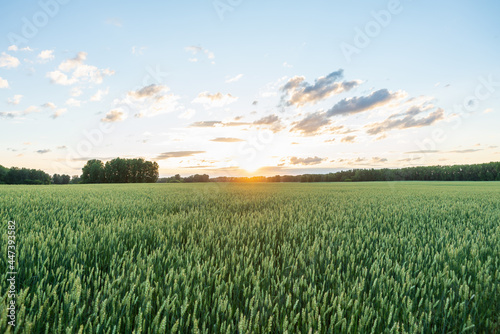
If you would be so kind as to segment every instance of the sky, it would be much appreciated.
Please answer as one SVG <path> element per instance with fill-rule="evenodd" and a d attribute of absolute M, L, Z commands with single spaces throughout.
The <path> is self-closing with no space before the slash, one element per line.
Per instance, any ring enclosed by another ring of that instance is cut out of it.
<path fill-rule="evenodd" d="M 42 0 L 2 2 L 0 16 L 0 165 L 41 169 L 49 173 L 78 175 L 88 159 L 141 158 L 158 162 L 161 176 L 203 174 L 233 176 L 320 173 L 357 168 L 396 168 L 416 166 L 482 163 L 500 160 L 500 30 L 498 1 L 327 1 L 292 2 L 235 0 L 147 1 Z"/>

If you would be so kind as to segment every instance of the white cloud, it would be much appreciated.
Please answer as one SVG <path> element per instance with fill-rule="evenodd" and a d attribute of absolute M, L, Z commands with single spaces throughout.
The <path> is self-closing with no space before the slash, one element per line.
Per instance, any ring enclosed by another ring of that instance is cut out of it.
<path fill-rule="evenodd" d="M 231 83 L 236 82 L 242 78 L 243 76 L 243 74 L 239 74 L 234 77 L 230 78 L 226 80 L 226 83 Z"/>
<path fill-rule="evenodd" d="M 162 98 L 162 92 L 165 92 L 169 90 L 166 86 L 152 84 L 135 91 L 130 91 L 126 94 L 136 99 L 145 99 L 152 98 L 156 100 L 158 100 Z"/>
<path fill-rule="evenodd" d="M 178 118 L 183 119 L 190 119 L 195 115 L 196 111 L 193 109 L 188 109 L 182 113 L 178 116 Z"/>
<path fill-rule="evenodd" d="M 18 66 L 19 66 L 20 62 L 17 58 L 10 55 L 4 52 L 3 51 L 0 57 L 0 69 L 1 67 L 10 68 L 14 68 Z"/>
<path fill-rule="evenodd" d="M 342 99 L 331 108 L 327 112 L 328 117 L 343 115 L 352 115 L 371 110 L 386 105 L 391 102 L 405 97 L 406 93 L 401 91 L 395 92 L 391 92 L 386 89 L 380 89 L 365 96 L 356 96 Z M 310 96 L 300 96 L 291 103 L 302 105 L 306 99 L 311 100 Z M 318 99 L 314 95 L 313 98 Z"/>
<path fill-rule="evenodd" d="M 289 77 L 285 76 L 273 82 L 270 82 L 260 89 L 259 96 L 263 98 L 273 97 L 274 96 L 278 96 L 279 90 L 284 84 L 288 79 L 288 78 Z"/>
<path fill-rule="evenodd" d="M 17 111 L 1 112 L 0 110 L 0 117 L 3 118 L 14 118 L 18 116 L 19 114 L 19 112 Z"/>
<path fill-rule="evenodd" d="M 67 111 L 67 109 L 65 108 L 61 108 L 57 109 L 51 117 L 54 119 L 57 118 Z"/>
<path fill-rule="evenodd" d="M 324 76 L 315 79 L 314 83 L 309 83 L 305 81 L 305 77 L 301 76 L 296 76 L 289 80 L 280 90 L 283 92 L 282 99 L 283 106 L 292 106 L 301 107 L 307 104 L 314 104 L 330 97 L 350 90 L 359 85 L 362 82 L 358 80 L 348 81 L 341 81 L 343 74 L 343 70 L 340 69 Z"/>
<path fill-rule="evenodd" d="M 203 49 L 202 47 L 194 46 L 187 46 L 189 47 L 185 47 L 185 51 L 190 52 L 194 54 L 195 54 L 202 51 Z"/>
<path fill-rule="evenodd" d="M 37 58 L 40 63 L 44 63 L 54 59 L 54 50 L 43 50 L 38 54 Z"/>
<path fill-rule="evenodd" d="M 64 61 L 58 66 L 58 70 L 47 73 L 47 77 L 50 78 L 52 83 L 63 85 L 71 85 L 77 83 L 89 83 L 100 84 L 105 76 L 109 76 L 114 74 L 114 71 L 107 69 L 99 69 L 95 66 L 83 64 L 87 57 L 87 52 L 79 52 L 75 58 L 68 59 Z"/>
<path fill-rule="evenodd" d="M 40 112 L 40 110 L 37 106 L 33 106 L 33 105 L 29 107 L 23 111 L 24 114 L 28 114 L 36 112 Z"/>
<path fill-rule="evenodd" d="M 14 95 L 11 99 L 10 97 L 7 101 L 8 104 L 14 105 L 18 105 L 20 102 L 23 96 L 24 95 L 16 94 L 18 95 Z"/>
<path fill-rule="evenodd" d="M 70 95 L 74 97 L 77 97 L 83 94 L 83 93 L 82 89 L 78 87 L 75 87 L 71 89 Z"/>
<path fill-rule="evenodd" d="M 117 110 L 110 110 L 105 117 L 100 120 L 103 122 L 116 122 L 125 120 L 127 117 L 127 116 L 124 112 Z"/>
<path fill-rule="evenodd" d="M 31 52 L 34 50 L 29 47 L 29 46 L 19 49 L 19 47 L 15 45 L 12 45 L 8 47 L 8 51 L 15 51 L 13 52 L 21 51 L 27 51 Z"/>
<path fill-rule="evenodd" d="M 7 80 L 0 77 L 0 88 L 8 88 L 9 86 L 9 84 Z"/>
<path fill-rule="evenodd" d="M 131 54 L 138 55 L 143 55 L 143 51 L 146 50 L 146 47 L 144 47 L 132 46 L 131 52 L 133 53 Z"/>
<path fill-rule="evenodd" d="M 367 125 L 368 128 L 367 133 L 371 135 L 378 135 L 396 129 L 402 129 L 426 127 L 445 119 L 445 114 L 443 109 L 434 107 L 433 105 L 429 106 L 421 105 L 414 105 L 402 113 L 397 113 L 393 114 L 383 121 Z M 417 117 L 421 115 L 424 117 Z"/>
<path fill-rule="evenodd" d="M 293 156 L 294 157 L 290 157 L 290 164 L 293 165 L 315 165 L 319 164 L 325 160 L 325 158 L 321 158 L 316 156 L 314 157 L 300 158 Z"/>
<path fill-rule="evenodd" d="M 47 77 L 51 79 L 51 82 L 56 84 L 63 85 L 71 85 L 77 82 L 78 82 L 78 80 L 74 78 L 70 78 L 65 74 L 59 71 L 55 71 L 47 73 Z"/>
<path fill-rule="evenodd" d="M 100 88 L 90 99 L 90 101 L 101 101 L 104 96 L 108 95 L 109 91 L 109 87 L 104 90 L 100 90 Z"/>
<path fill-rule="evenodd" d="M 16 111 L 0 112 L 0 117 L 9 118 L 24 118 L 21 116 L 27 115 L 33 113 L 40 112 L 40 109 L 36 106 L 31 106 L 22 111 Z"/>
<path fill-rule="evenodd" d="M 64 61 L 58 66 L 59 70 L 66 72 L 77 69 L 79 66 L 83 64 L 87 57 L 87 53 L 85 52 L 79 52 L 75 58 L 71 58 Z"/>
<path fill-rule="evenodd" d="M 346 136 L 341 139 L 341 142 L 344 143 L 354 143 L 357 136 L 356 136 L 350 135 L 352 136 Z"/>
<path fill-rule="evenodd" d="M 113 103 L 113 110 L 120 112 L 124 115 L 128 114 L 128 110 L 134 112 L 134 116 L 139 118 L 146 117 L 151 117 L 175 111 L 183 110 L 184 108 L 178 101 L 180 97 L 170 92 L 169 88 L 165 86 L 152 84 L 135 91 L 129 91 L 125 97 L 121 99 L 116 99 Z M 127 117 L 119 119 L 121 120 Z"/>
<path fill-rule="evenodd" d="M 44 104 L 41 106 L 45 108 L 55 109 L 58 107 L 52 102 L 48 102 Z"/>
<path fill-rule="evenodd" d="M 223 94 L 219 92 L 214 94 L 210 94 L 210 93 L 205 91 L 198 94 L 198 96 L 191 103 L 196 103 L 203 104 L 206 109 L 217 107 L 222 107 L 230 104 L 238 100 L 238 97 L 235 97 L 230 94 Z"/>
<path fill-rule="evenodd" d="M 215 55 L 213 52 L 203 48 L 199 46 L 187 46 L 189 47 L 185 47 L 185 51 L 188 52 L 192 53 L 193 55 L 197 55 L 198 53 L 202 53 L 206 55 L 209 60 L 211 60 L 211 64 L 215 64 L 214 59 L 215 59 Z M 199 60 L 195 57 L 191 58 L 188 61 L 195 62 Z"/>
<path fill-rule="evenodd" d="M 485 109 L 483 113 L 486 113 L 484 114 L 489 113 L 493 112 L 493 109 L 492 108 L 489 108 Z"/>
<path fill-rule="evenodd" d="M 82 101 L 72 98 L 71 98 L 66 101 L 66 105 L 74 107 L 80 107 L 82 103 Z"/>
<path fill-rule="evenodd" d="M 290 68 L 292 68 L 294 66 L 289 64 L 285 61 L 283 64 L 283 67 Z"/>
<path fill-rule="evenodd" d="M 215 57 L 214 53 L 205 49 L 204 52 L 206 54 L 207 54 L 208 59 L 215 59 Z"/>

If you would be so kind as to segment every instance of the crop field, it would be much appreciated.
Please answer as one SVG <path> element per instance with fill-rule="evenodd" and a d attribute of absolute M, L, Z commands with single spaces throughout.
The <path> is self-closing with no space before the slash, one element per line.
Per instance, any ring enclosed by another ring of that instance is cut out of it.
<path fill-rule="evenodd" d="M 377 183 L 259 184 L 140 184 L 45 186 L 0 186 L 0 219 L 3 230 L 1 234 L 0 332 L 15 333 L 312 333 L 491 333 L 500 332 L 500 182 L 381 182 Z M 8 326 L 8 223 L 11 219 L 16 221 L 16 327 Z"/>

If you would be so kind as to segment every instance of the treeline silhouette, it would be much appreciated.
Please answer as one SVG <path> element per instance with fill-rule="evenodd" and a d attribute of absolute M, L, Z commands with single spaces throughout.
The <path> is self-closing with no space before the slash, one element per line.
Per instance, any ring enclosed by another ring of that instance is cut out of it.
<path fill-rule="evenodd" d="M 21 168 L 13 167 L 9 169 L 2 166 L 0 166 L 0 184 L 51 184 L 51 176 L 43 171 L 34 169 Z"/>
<path fill-rule="evenodd" d="M 69 175 L 61 174 L 63 175 L 55 174 L 52 176 L 41 170 L 14 167 L 10 168 L 10 169 L 0 165 L 0 184 L 18 184 L 37 185 L 58 184 L 62 184 L 79 183 L 79 177 L 75 175 L 76 176 L 70 177 Z"/>
<path fill-rule="evenodd" d="M 87 161 L 86 165 L 82 168 L 81 183 L 153 183 L 157 181 L 159 176 L 158 168 L 160 168 L 156 162 L 145 161 L 143 158 L 133 159 L 128 159 L 116 158 L 104 163 L 100 160 L 95 159 Z"/>
<path fill-rule="evenodd" d="M 53 177 L 41 170 L 13 167 L 9 169 L 0 165 L 0 184 L 67 184 L 90 183 L 180 183 L 215 182 L 349 182 L 372 181 L 500 181 L 500 162 L 493 162 L 481 164 L 442 166 L 412 167 L 396 169 L 354 169 L 325 174 L 279 175 L 268 177 L 264 176 L 244 177 L 221 177 L 211 178 L 206 174 L 197 174 L 182 178 L 179 174 L 171 177 L 159 178 L 158 163 L 141 159 L 127 159 L 117 158 L 104 163 L 99 160 L 89 160 L 83 168 L 81 176 L 75 175 L 74 176 L 54 174 Z"/>
<path fill-rule="evenodd" d="M 247 177 L 218 177 L 209 180 L 213 182 L 349 182 L 372 181 L 500 181 L 500 162 L 490 162 L 490 163 L 467 165 L 438 166 L 416 167 L 412 167 L 396 169 L 355 169 L 325 174 L 279 175 L 268 177 L 263 176 Z"/>
<path fill-rule="evenodd" d="M 183 183 L 204 182 L 208 182 L 211 180 L 210 179 L 209 175 L 205 174 L 199 175 L 201 174 L 197 174 L 186 177 L 181 177 L 178 173 L 174 176 L 170 177 L 166 177 L 158 179 L 157 183 Z"/>

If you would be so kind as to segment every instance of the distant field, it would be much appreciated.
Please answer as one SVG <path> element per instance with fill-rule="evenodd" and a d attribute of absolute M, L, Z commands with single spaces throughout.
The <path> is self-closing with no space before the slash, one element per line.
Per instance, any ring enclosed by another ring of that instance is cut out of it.
<path fill-rule="evenodd" d="M 500 332 L 500 182 L 380 182 L 376 183 L 280 184 L 156 184 L 33 186 L 0 186 L 0 210 L 2 255 L 0 262 L 3 277 L 7 267 L 7 225 L 9 220 L 16 220 L 17 270 L 17 333 L 129 333 L 192 332 L 217 333 L 338 332 L 485 333 Z M 0 332 L 7 331 L 7 280 L 2 278 L 0 285 Z"/>

